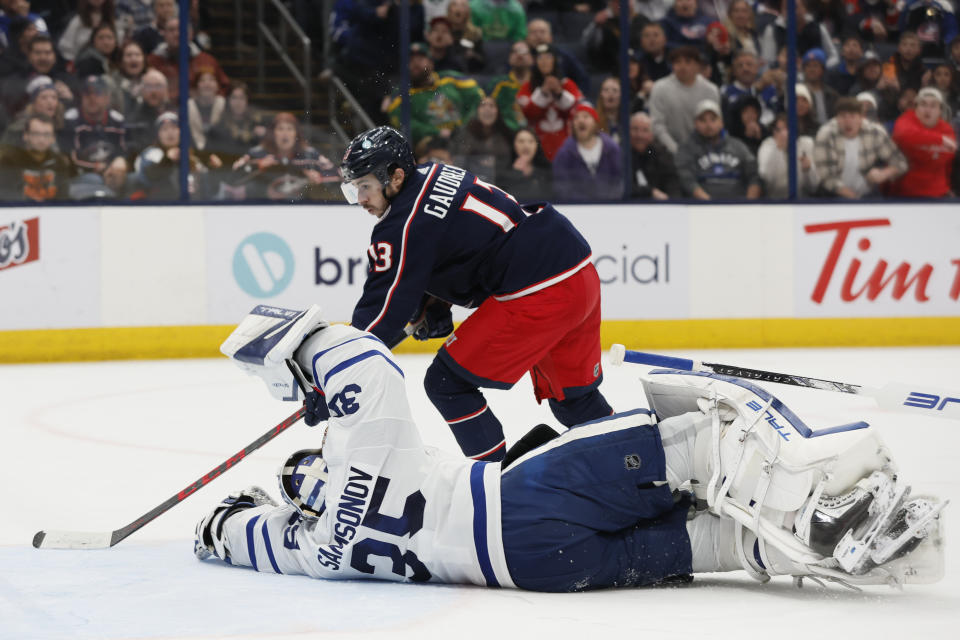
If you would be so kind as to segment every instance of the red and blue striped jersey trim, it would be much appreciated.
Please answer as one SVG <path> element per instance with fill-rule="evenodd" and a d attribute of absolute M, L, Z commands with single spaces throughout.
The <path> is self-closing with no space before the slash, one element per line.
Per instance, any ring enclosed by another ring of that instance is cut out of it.
<path fill-rule="evenodd" d="M 408 217 L 404 225 L 403 238 L 401 249 L 400 264 L 393 282 L 385 298 L 384 305 L 380 312 L 370 324 L 364 329 L 370 333 L 385 316 L 388 310 L 394 294 L 402 278 L 405 262 L 407 257 L 408 237 L 411 225 L 420 207 L 420 203 L 430 184 L 437 170 L 440 165 L 434 164 L 431 169 L 426 178 Z"/>

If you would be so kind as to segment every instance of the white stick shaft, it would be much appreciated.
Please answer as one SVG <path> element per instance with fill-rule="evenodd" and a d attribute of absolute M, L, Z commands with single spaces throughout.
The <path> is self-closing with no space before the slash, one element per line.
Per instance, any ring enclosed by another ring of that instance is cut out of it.
<path fill-rule="evenodd" d="M 622 345 L 612 345 L 610 352 L 611 362 L 616 365 L 627 362 L 684 371 L 715 373 L 757 382 L 768 382 L 871 397 L 881 408 L 893 411 L 906 412 L 947 419 L 960 419 L 960 392 L 920 385 L 908 385 L 900 383 L 890 383 L 879 389 L 843 382 L 766 371 L 719 363 L 709 363 L 693 360 L 629 350 Z"/>

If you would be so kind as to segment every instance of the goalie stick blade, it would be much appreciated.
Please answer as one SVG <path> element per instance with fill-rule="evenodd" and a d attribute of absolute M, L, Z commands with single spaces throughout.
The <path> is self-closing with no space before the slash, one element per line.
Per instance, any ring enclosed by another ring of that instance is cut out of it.
<path fill-rule="evenodd" d="M 105 549 L 112 546 L 112 533 L 57 531 L 38 531 L 33 538 L 33 546 L 38 549 Z"/>

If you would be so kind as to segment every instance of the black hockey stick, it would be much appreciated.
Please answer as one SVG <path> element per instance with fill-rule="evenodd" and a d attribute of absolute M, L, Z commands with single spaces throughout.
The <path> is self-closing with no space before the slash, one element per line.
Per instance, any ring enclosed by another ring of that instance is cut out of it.
<path fill-rule="evenodd" d="M 610 350 L 611 363 L 618 365 L 627 362 L 684 371 L 719 374 L 754 381 L 769 382 L 870 397 L 882 408 L 890 410 L 916 412 L 924 415 L 949 419 L 960 419 L 960 392 L 928 387 L 924 385 L 908 385 L 896 383 L 889 383 L 879 388 L 809 377 L 767 371 L 717 363 L 710 363 L 625 349 L 624 345 L 614 344 Z"/>
<path fill-rule="evenodd" d="M 298 421 L 304 416 L 305 408 L 301 407 L 297 411 L 213 469 L 168 499 L 129 524 L 111 532 L 82 532 L 51 530 L 37 532 L 33 539 L 33 547 L 40 549 L 105 549 L 113 546 L 184 500 L 195 492 L 238 463 L 249 454 L 261 447 Z"/>

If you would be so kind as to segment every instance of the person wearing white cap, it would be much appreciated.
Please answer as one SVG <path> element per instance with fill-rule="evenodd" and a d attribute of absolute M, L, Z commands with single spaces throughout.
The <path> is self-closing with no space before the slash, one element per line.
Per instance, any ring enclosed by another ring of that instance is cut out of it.
<path fill-rule="evenodd" d="M 813 110 L 813 100 L 808 88 L 804 85 L 799 83 L 795 85 L 796 106 L 798 127 L 798 135 L 814 137 L 818 130 L 820 125 Z"/>
<path fill-rule="evenodd" d="M 702 200 L 723 199 L 756 199 L 761 195 L 761 189 L 756 160 L 744 143 L 737 139 L 727 135 L 723 128 L 722 111 L 715 100 L 702 100 L 696 106 L 693 133 L 680 147 L 676 156 L 676 164 L 682 190 L 685 196 Z"/>
<path fill-rule="evenodd" d="M 821 188 L 825 195 L 851 199 L 877 195 L 881 185 L 897 178 L 907 170 L 907 161 L 882 126 L 864 119 L 860 104 L 854 97 L 842 97 L 836 103 L 837 115 L 821 127 L 816 137 L 814 152 L 814 161 L 822 179 Z"/>
<path fill-rule="evenodd" d="M 153 144 L 147 147 L 139 153 L 134 163 L 134 181 L 143 190 L 143 198 L 153 200 L 175 200 L 179 195 L 180 126 L 178 114 L 173 111 L 167 111 L 160 114 L 153 123 Z"/>
<path fill-rule="evenodd" d="M 900 196 L 913 197 L 943 197 L 951 195 L 951 172 L 957 147 L 955 131 L 942 117 L 943 96 L 937 88 L 926 87 L 918 91 L 915 108 L 905 112 L 894 122 L 893 139 L 909 161 L 909 169 L 893 186 L 893 193 Z"/>
<path fill-rule="evenodd" d="M 856 95 L 856 99 L 860 103 L 864 117 L 871 121 L 875 122 L 879 122 L 878 113 L 878 104 L 874 95 L 868 91 L 862 91 Z"/>

